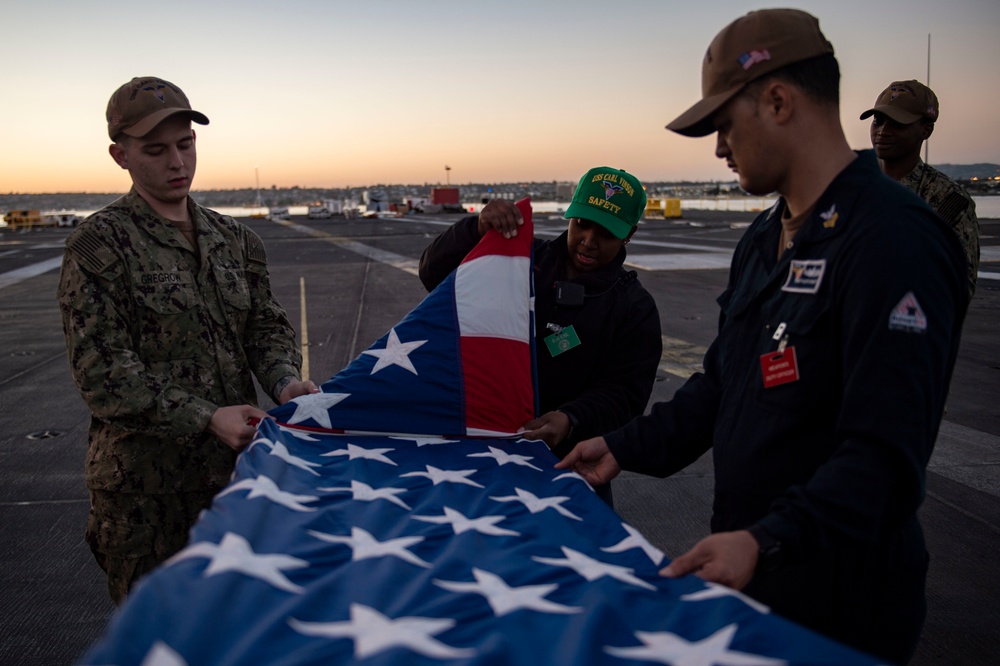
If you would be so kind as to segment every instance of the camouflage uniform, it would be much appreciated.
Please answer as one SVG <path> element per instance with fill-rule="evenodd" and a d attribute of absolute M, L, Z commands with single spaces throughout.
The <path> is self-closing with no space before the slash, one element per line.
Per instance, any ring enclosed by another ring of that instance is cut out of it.
<path fill-rule="evenodd" d="M 92 497 L 86 539 L 108 575 L 111 594 L 119 603 L 134 578 L 183 547 L 197 514 L 230 479 L 236 455 L 230 447 L 204 432 L 214 411 L 221 406 L 257 403 L 253 375 L 268 389 L 287 376 L 298 378 L 301 359 L 288 318 L 271 293 L 264 248 L 260 237 L 239 222 L 189 201 L 188 207 L 197 232 L 198 253 L 172 224 L 157 215 L 134 190 L 88 218 L 67 239 L 58 293 L 71 370 L 81 395 L 92 411 L 85 478 Z"/>
<path fill-rule="evenodd" d="M 899 182 L 925 200 L 945 221 L 958 237 L 965 251 L 968 264 L 969 294 L 970 302 L 975 292 L 980 258 L 979 226 L 973 199 L 959 184 L 938 170 L 920 160 L 912 171 L 901 179 Z"/>

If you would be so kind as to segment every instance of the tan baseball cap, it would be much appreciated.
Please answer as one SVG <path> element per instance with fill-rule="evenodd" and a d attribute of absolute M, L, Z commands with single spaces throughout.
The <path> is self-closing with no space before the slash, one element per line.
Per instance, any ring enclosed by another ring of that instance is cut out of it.
<path fill-rule="evenodd" d="M 187 97 L 178 87 L 165 80 L 155 77 L 136 77 L 119 88 L 110 98 L 107 109 L 108 132 L 112 141 L 121 133 L 134 137 L 141 137 L 146 135 L 165 119 L 179 113 L 185 114 L 193 121 L 203 125 L 209 124 L 209 119 L 203 114 L 192 109 Z"/>
<path fill-rule="evenodd" d="M 713 40 L 706 53 L 702 69 L 702 99 L 667 125 L 668 129 L 683 135 L 696 137 L 710 134 L 716 131 L 711 121 L 713 114 L 751 82 L 784 66 L 834 52 L 833 47 L 820 30 L 818 20 L 808 13 L 793 9 L 765 9 L 751 12 L 729 24 Z"/>
<path fill-rule="evenodd" d="M 915 80 L 894 81 L 879 95 L 873 108 L 867 110 L 859 116 L 863 120 L 878 112 L 901 124 L 908 125 L 920 119 L 925 119 L 931 122 L 936 122 L 939 116 L 939 104 L 935 93 L 927 86 Z"/>

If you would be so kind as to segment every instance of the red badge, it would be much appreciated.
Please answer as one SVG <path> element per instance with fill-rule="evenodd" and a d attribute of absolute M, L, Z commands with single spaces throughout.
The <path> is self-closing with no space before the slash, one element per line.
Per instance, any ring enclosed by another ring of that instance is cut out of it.
<path fill-rule="evenodd" d="M 770 352 L 760 357 L 764 387 L 770 388 L 799 380 L 799 374 L 796 356 L 794 347 L 787 347 L 782 351 Z"/>

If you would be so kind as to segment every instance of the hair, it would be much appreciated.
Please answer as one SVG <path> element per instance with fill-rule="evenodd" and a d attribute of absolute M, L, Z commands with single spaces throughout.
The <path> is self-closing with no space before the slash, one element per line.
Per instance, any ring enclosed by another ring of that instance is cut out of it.
<path fill-rule="evenodd" d="M 131 137 L 123 132 L 121 132 L 113 139 L 113 143 L 117 145 L 121 150 L 127 151 L 130 145 Z"/>
<path fill-rule="evenodd" d="M 840 75 L 839 64 L 833 54 L 825 54 L 820 56 L 804 60 L 779 68 L 748 84 L 741 94 L 756 96 L 768 82 L 776 79 L 794 85 L 815 101 L 827 105 L 839 105 L 840 99 L 839 91 Z"/>

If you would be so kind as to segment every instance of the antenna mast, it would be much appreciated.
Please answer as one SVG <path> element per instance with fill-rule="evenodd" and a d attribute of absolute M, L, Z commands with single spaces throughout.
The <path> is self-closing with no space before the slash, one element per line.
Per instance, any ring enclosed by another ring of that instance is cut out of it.
<path fill-rule="evenodd" d="M 263 207 L 263 204 L 260 193 L 259 180 L 259 173 L 258 166 L 255 166 L 256 193 L 255 208 L 259 208 Z"/>

